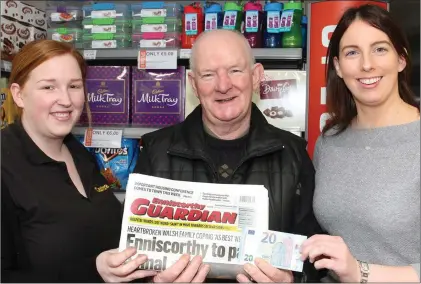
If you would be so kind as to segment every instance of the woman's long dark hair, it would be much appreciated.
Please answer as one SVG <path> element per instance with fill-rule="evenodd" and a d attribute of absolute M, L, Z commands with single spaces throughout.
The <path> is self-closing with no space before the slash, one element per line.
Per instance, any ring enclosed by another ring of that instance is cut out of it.
<path fill-rule="evenodd" d="M 419 108 L 415 100 L 414 95 L 409 86 L 411 63 L 409 44 L 407 39 L 401 29 L 392 18 L 388 11 L 378 6 L 368 4 L 346 10 L 335 29 L 331 37 L 327 52 L 327 56 L 328 60 L 326 68 L 326 92 L 327 90 L 326 98 L 327 110 L 331 117 L 326 124 L 322 131 L 323 135 L 329 130 L 335 128 L 335 134 L 338 134 L 345 130 L 351 123 L 353 119 L 357 114 L 356 106 L 352 94 L 346 85 L 343 79 L 338 76 L 334 64 L 334 57 L 339 58 L 339 48 L 341 39 L 348 28 L 356 19 L 360 19 L 385 33 L 390 39 L 399 56 L 401 56 L 406 62 L 406 68 L 398 74 L 398 88 L 399 94 L 403 101 Z"/>

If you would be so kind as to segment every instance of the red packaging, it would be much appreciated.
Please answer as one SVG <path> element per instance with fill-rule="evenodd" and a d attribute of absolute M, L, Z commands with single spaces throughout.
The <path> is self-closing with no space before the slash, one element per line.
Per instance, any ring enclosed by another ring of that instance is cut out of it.
<path fill-rule="evenodd" d="M 191 49 L 196 39 L 203 31 L 204 16 L 202 8 L 199 3 L 195 2 L 192 4 L 184 7 L 184 11 L 182 21 L 181 48 L 186 49 Z"/>

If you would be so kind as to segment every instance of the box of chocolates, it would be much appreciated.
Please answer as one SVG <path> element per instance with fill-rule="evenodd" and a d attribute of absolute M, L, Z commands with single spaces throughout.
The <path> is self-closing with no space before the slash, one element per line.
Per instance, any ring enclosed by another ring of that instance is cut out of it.
<path fill-rule="evenodd" d="M 184 117 L 184 105 L 185 67 L 179 67 L 175 70 L 140 70 L 136 67 L 132 67 L 132 92 L 133 96 L 132 107 L 132 124 L 143 127 L 155 127 L 159 128 L 172 125 L 183 121 Z"/>
<path fill-rule="evenodd" d="M 28 42 L 41 39 L 45 39 L 47 34 L 45 30 L 36 27 L 31 25 L 31 24 L 19 21 L 12 17 L 8 16 L 1 16 L 1 30 L 0 35 L 2 58 L 4 60 L 12 60 L 14 54 L 15 54 Z"/>
<path fill-rule="evenodd" d="M 13 18 L 21 22 L 29 24 L 32 26 L 37 27 L 44 30 L 47 28 L 46 15 L 45 11 L 40 10 L 33 6 L 23 2 L 19 1 L 7 0 L 9 1 L 2 1 L 0 13 L 3 16 L 8 16 Z"/>
<path fill-rule="evenodd" d="M 92 125 L 126 125 L 129 123 L 130 91 L 130 66 L 88 66 L 87 73 L 86 91 L 92 117 Z M 87 114 L 84 112 L 81 117 L 79 124 L 86 125 L 88 122 Z"/>

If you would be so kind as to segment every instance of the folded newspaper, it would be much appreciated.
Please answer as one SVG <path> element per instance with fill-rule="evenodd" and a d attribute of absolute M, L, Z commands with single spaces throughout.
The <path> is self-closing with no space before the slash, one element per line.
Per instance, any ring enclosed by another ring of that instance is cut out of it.
<path fill-rule="evenodd" d="M 141 269 L 156 270 L 165 270 L 178 260 L 182 254 L 199 255 L 203 256 L 203 261 L 212 267 L 207 278 L 235 279 L 238 273 L 243 272 L 244 261 L 238 258 L 243 228 L 252 227 L 261 230 L 268 230 L 268 191 L 264 186 L 254 185 L 233 185 L 189 182 L 177 181 L 137 174 L 131 174 L 128 180 L 119 250 L 121 251 L 129 247 L 136 247 L 139 253 L 148 255 L 148 261 L 140 267 Z"/>

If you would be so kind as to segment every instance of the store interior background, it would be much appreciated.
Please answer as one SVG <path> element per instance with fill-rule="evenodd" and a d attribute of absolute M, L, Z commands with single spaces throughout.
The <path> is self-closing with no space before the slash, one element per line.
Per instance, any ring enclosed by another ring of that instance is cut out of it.
<path fill-rule="evenodd" d="M 389 0 L 390 8 L 389 10 L 405 31 L 409 41 L 412 53 L 413 67 L 411 86 L 419 101 L 420 95 L 420 32 L 420 0 Z M 46 5 L 46 1 L 22 1 L 41 9 L 45 9 Z M 194 1 L 177 1 L 182 2 L 190 3 Z M 133 0 L 128 2 L 134 2 Z"/>

